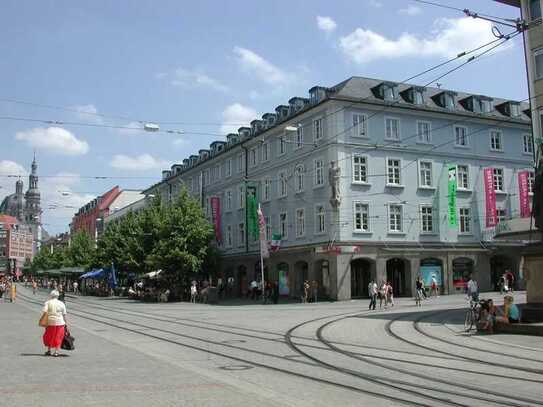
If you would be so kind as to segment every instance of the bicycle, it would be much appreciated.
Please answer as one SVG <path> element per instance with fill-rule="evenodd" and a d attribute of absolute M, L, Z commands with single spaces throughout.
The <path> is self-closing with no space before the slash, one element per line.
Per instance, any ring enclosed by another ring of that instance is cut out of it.
<path fill-rule="evenodd" d="M 473 327 L 477 328 L 477 323 L 480 322 L 481 313 L 483 304 L 486 301 L 476 301 L 470 300 L 470 307 L 466 313 L 464 321 L 464 328 L 466 332 L 469 332 Z"/>

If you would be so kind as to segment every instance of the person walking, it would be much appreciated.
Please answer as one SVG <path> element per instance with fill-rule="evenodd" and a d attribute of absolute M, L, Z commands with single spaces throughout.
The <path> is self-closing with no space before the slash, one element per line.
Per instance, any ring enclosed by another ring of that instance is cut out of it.
<path fill-rule="evenodd" d="M 16 298 L 17 288 L 16 290 L 16 285 L 15 281 L 12 281 L 11 284 L 10 290 L 11 298 L 11 302 L 15 302 Z"/>
<path fill-rule="evenodd" d="M 415 295 L 416 306 L 421 306 L 421 302 L 423 290 L 423 284 L 422 280 L 420 276 L 418 276 L 415 283 L 415 290 L 416 288 Z"/>
<path fill-rule="evenodd" d="M 385 304 L 385 310 L 387 307 L 387 300 L 386 295 L 387 287 L 386 282 L 383 281 L 378 293 L 380 301 L 380 309 L 382 308 L 383 302 L 384 300 Z"/>
<path fill-rule="evenodd" d="M 316 303 L 318 300 L 318 287 L 319 285 L 317 281 L 316 280 L 312 280 L 311 286 L 312 294 L 312 302 Z"/>
<path fill-rule="evenodd" d="M 37 287 L 37 282 L 34 280 L 32 280 L 32 285 L 33 295 L 36 295 Z"/>
<path fill-rule="evenodd" d="M 373 280 L 369 283 L 368 288 L 368 294 L 370 298 L 369 310 L 375 310 L 376 308 L 376 303 L 378 292 L 378 288 L 376 283 Z"/>
<path fill-rule="evenodd" d="M 392 306 L 394 306 L 394 302 L 393 287 L 390 282 L 387 282 L 387 289 L 386 293 L 387 297 L 387 302 Z"/>
<path fill-rule="evenodd" d="M 435 273 L 433 276 L 432 274 L 431 285 L 431 290 L 430 297 L 438 297 L 438 288 L 437 281 Z"/>
<path fill-rule="evenodd" d="M 78 294 L 78 290 L 79 286 L 77 281 L 74 281 L 72 285 L 73 287 L 73 291 L 76 296 Z"/>
<path fill-rule="evenodd" d="M 191 299 L 190 298 L 191 303 L 195 303 L 196 301 L 197 296 L 198 292 L 196 285 L 196 282 L 193 281 L 190 289 L 190 293 Z"/>
<path fill-rule="evenodd" d="M 47 318 L 47 324 L 43 338 L 43 343 L 47 350 L 45 353 L 46 356 L 59 356 L 59 352 L 65 333 L 66 317 L 67 313 L 65 304 L 58 300 L 59 293 L 56 289 L 50 292 L 50 299 L 44 303 L 42 311 L 42 318 Z"/>
<path fill-rule="evenodd" d="M 479 300 L 479 289 L 476 280 L 474 280 L 472 275 L 470 275 L 470 278 L 467 284 L 467 294 L 470 301 L 474 302 L 478 302 Z"/>
<path fill-rule="evenodd" d="M 308 280 L 305 280 L 303 284 L 303 292 L 302 303 L 306 303 L 308 302 L 310 286 Z"/>

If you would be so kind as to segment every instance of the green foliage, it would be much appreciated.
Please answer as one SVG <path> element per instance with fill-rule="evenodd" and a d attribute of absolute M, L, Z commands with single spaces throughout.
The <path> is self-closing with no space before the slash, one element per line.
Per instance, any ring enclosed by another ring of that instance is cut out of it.
<path fill-rule="evenodd" d="M 209 251 L 209 244 L 213 236 L 213 228 L 205 218 L 199 203 L 188 194 L 183 188 L 179 197 L 169 205 L 163 205 L 159 198 L 155 198 L 151 204 L 137 213 L 130 213 L 119 220 L 109 224 L 98 243 L 96 262 L 102 266 L 109 266 L 112 262 L 121 275 L 128 272 L 139 274 L 155 270 L 162 269 L 165 277 L 173 283 L 178 285 L 189 274 L 200 272 L 205 261 L 210 258 Z"/>

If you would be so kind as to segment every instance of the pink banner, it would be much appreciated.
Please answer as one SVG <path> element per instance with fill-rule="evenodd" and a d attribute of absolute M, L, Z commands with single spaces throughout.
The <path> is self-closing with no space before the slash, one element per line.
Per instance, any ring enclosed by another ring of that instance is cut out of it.
<path fill-rule="evenodd" d="M 212 213 L 212 219 L 215 231 L 216 241 L 220 243 L 222 241 L 221 230 L 221 220 L 220 205 L 220 201 L 219 197 L 211 197 L 210 200 L 211 209 Z"/>
<path fill-rule="evenodd" d="M 493 168 L 484 168 L 484 185 L 485 191 L 486 213 L 486 227 L 492 227 L 496 226 L 497 222 L 496 203 L 496 198 L 493 172 Z"/>
<path fill-rule="evenodd" d="M 522 171 L 518 173 L 519 196 L 520 204 L 520 217 L 523 218 L 530 217 L 531 215 L 529 197 L 528 175 L 528 171 Z"/>

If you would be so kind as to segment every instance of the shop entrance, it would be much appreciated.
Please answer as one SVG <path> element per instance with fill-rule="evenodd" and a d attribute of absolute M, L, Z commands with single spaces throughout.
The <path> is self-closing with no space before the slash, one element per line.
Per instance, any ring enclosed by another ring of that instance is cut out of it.
<path fill-rule="evenodd" d="M 351 298 L 364 298 L 368 297 L 368 286 L 371 280 L 371 276 L 372 262 L 366 259 L 358 259 L 351 261 Z"/>

